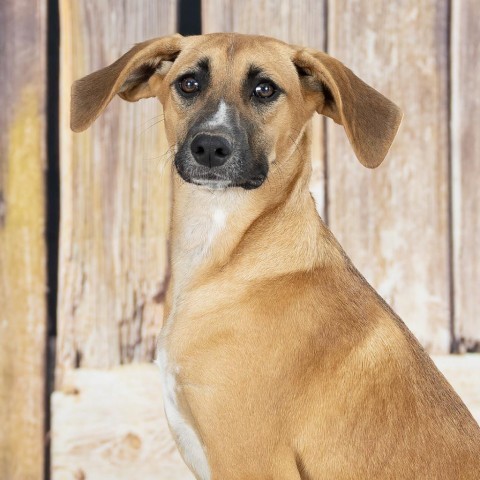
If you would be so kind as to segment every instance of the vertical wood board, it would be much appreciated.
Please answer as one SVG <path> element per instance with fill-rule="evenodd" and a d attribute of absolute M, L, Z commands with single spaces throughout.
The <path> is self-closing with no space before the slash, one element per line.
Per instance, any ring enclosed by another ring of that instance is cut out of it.
<path fill-rule="evenodd" d="M 363 0 L 329 2 L 329 53 L 339 59 L 365 81 L 399 105 L 404 113 L 404 119 L 392 148 L 383 165 L 373 171 L 365 169 L 357 161 L 341 126 L 328 122 L 327 132 L 329 205 L 328 212 L 331 228 L 359 270 L 401 317 L 430 352 L 448 352 L 450 347 L 450 321 L 448 167 L 448 2 L 430 0 L 419 3 L 413 0 L 389 3 Z"/>
<path fill-rule="evenodd" d="M 46 311 L 45 226 L 45 203 L 44 178 L 46 151 L 44 139 L 45 131 L 46 65 L 46 14 L 44 2 L 32 2 L 25 0 L 3 0 L 0 4 L 0 81 L 2 88 L 0 99 L 0 374 L 0 478 L 11 480 L 37 480 L 43 478 L 44 462 L 45 352 L 47 315 Z"/>
<path fill-rule="evenodd" d="M 202 13 L 203 33 L 224 32 L 232 32 L 270 36 L 293 44 L 307 46 L 321 50 L 325 50 L 325 33 L 324 29 L 325 15 L 325 1 L 303 0 L 299 1 L 291 0 L 263 0 L 257 1 L 249 0 L 241 2 L 230 0 L 226 1 L 216 0 L 202 0 Z M 317 115 L 312 119 L 312 178 L 310 186 L 320 214 L 325 219 L 325 176 L 324 153 L 323 119 Z"/>
<path fill-rule="evenodd" d="M 479 3 L 475 0 L 452 2 L 452 45 L 451 49 L 452 119 L 452 185 L 453 249 L 455 312 L 454 325 L 456 348 L 463 350 L 480 351 L 480 159 L 480 97 L 477 93 L 480 89 L 480 30 Z"/>
<path fill-rule="evenodd" d="M 176 26 L 176 0 L 127 0 L 123 2 L 86 0 L 60 0 L 61 39 L 61 79 L 60 83 L 61 143 L 61 206 L 57 363 L 58 385 L 65 369 L 77 367 L 108 367 L 134 361 L 151 360 L 154 354 L 156 338 L 161 328 L 163 297 L 168 274 L 167 243 L 170 202 L 170 179 L 171 157 L 163 130 L 163 114 L 158 100 L 150 99 L 137 103 L 126 103 L 117 96 L 90 129 L 80 134 L 73 134 L 69 129 L 70 91 L 72 81 L 112 63 L 136 43 L 152 38 L 174 33 Z"/>

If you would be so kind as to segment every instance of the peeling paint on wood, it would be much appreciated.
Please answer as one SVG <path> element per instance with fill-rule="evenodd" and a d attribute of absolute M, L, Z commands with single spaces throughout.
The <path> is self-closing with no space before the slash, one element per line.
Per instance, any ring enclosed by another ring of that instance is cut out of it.
<path fill-rule="evenodd" d="M 1 0 L 0 5 L 0 82 L 2 89 L 0 98 L 0 478 L 11 480 L 37 480 L 43 477 L 44 463 L 45 355 L 47 315 L 46 310 L 45 194 L 44 190 L 45 148 L 44 142 L 45 122 L 45 85 L 46 19 L 44 2 L 31 2 L 27 0 Z"/>
<path fill-rule="evenodd" d="M 43 468 L 44 412 L 44 362 L 46 335 L 46 307 L 45 302 L 46 288 L 44 232 L 45 228 L 44 195 L 44 155 L 42 138 L 43 124 L 40 108 L 41 97 L 32 87 L 26 86 L 19 94 L 17 110 L 9 129 L 5 194 L 6 201 L 4 226 L 0 229 L 0 351 L 0 413 L 2 427 L 0 434 L 0 472 L 3 478 L 28 480 L 39 478 Z"/>
<path fill-rule="evenodd" d="M 477 0 L 467 0 L 460 2 L 452 2 L 452 48 L 451 52 L 452 110 L 452 191 L 454 288 L 455 314 L 454 323 L 455 345 L 458 350 L 480 351 L 480 163 L 480 102 L 478 94 L 480 87 L 480 40 L 479 5 Z"/>

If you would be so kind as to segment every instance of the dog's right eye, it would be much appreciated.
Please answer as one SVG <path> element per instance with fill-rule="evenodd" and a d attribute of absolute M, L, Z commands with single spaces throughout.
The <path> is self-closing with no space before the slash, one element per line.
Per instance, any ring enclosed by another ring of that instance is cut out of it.
<path fill-rule="evenodd" d="M 255 87 L 254 94 L 255 96 L 260 98 L 265 99 L 272 97 L 275 94 L 276 90 L 273 84 L 269 82 L 262 82 Z"/>
<path fill-rule="evenodd" d="M 197 80 L 193 77 L 186 77 L 182 79 L 181 79 L 178 84 L 181 91 L 186 94 L 192 94 L 198 91 L 199 89 L 199 84 Z"/>

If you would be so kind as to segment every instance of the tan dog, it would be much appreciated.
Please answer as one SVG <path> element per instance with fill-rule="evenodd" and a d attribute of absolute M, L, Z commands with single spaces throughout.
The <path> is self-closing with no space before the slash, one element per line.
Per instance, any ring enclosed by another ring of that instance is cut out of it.
<path fill-rule="evenodd" d="M 174 197 L 172 223 L 172 277 L 159 349 L 159 362 L 163 370 L 165 408 L 170 427 L 185 460 L 198 479 L 232 480 L 261 479 L 480 479 L 480 430 L 470 413 L 406 327 L 356 270 L 318 215 L 310 193 L 309 120 L 316 111 L 342 124 L 358 158 L 367 168 L 380 165 L 394 138 L 402 116 L 397 106 L 357 78 L 351 71 L 325 53 L 286 44 L 270 38 L 232 34 L 215 34 L 184 38 L 177 35 L 138 44 L 115 63 L 73 84 L 72 127 L 77 132 L 88 127 L 116 94 L 129 101 L 156 96 L 164 106 L 166 131 L 170 144 L 175 145 Z"/>

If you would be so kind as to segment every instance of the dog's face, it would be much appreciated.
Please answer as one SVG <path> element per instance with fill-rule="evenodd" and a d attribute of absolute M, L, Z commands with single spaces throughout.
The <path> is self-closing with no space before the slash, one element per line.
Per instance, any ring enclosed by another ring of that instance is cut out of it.
<path fill-rule="evenodd" d="M 292 60 L 292 50 L 287 46 L 272 39 L 253 39 L 246 36 L 217 35 L 199 37 L 192 47 L 185 47 L 175 61 L 162 82 L 161 97 L 164 108 L 167 131 L 170 141 L 176 145 L 175 165 L 178 172 L 185 181 L 213 188 L 240 187 L 246 189 L 256 189 L 263 184 L 271 168 L 289 156 L 284 154 L 293 150 L 304 125 L 315 109 L 314 98 L 306 99 L 302 93 L 300 76 Z"/>
<path fill-rule="evenodd" d="M 129 101 L 155 96 L 163 103 L 167 136 L 171 145 L 175 147 L 175 166 L 179 175 L 186 181 L 203 187 L 257 189 L 275 171 L 290 171 L 285 164 L 291 161 L 306 124 L 315 111 L 330 117 L 343 126 L 359 160 L 368 167 L 374 167 L 381 163 L 393 140 L 401 119 L 400 110 L 391 102 L 363 82 L 338 61 L 321 52 L 289 45 L 271 38 L 233 34 L 214 34 L 191 37 L 166 37 L 139 44 L 110 66 L 74 83 L 72 107 L 72 128 L 77 131 L 87 128 L 116 94 Z"/>

